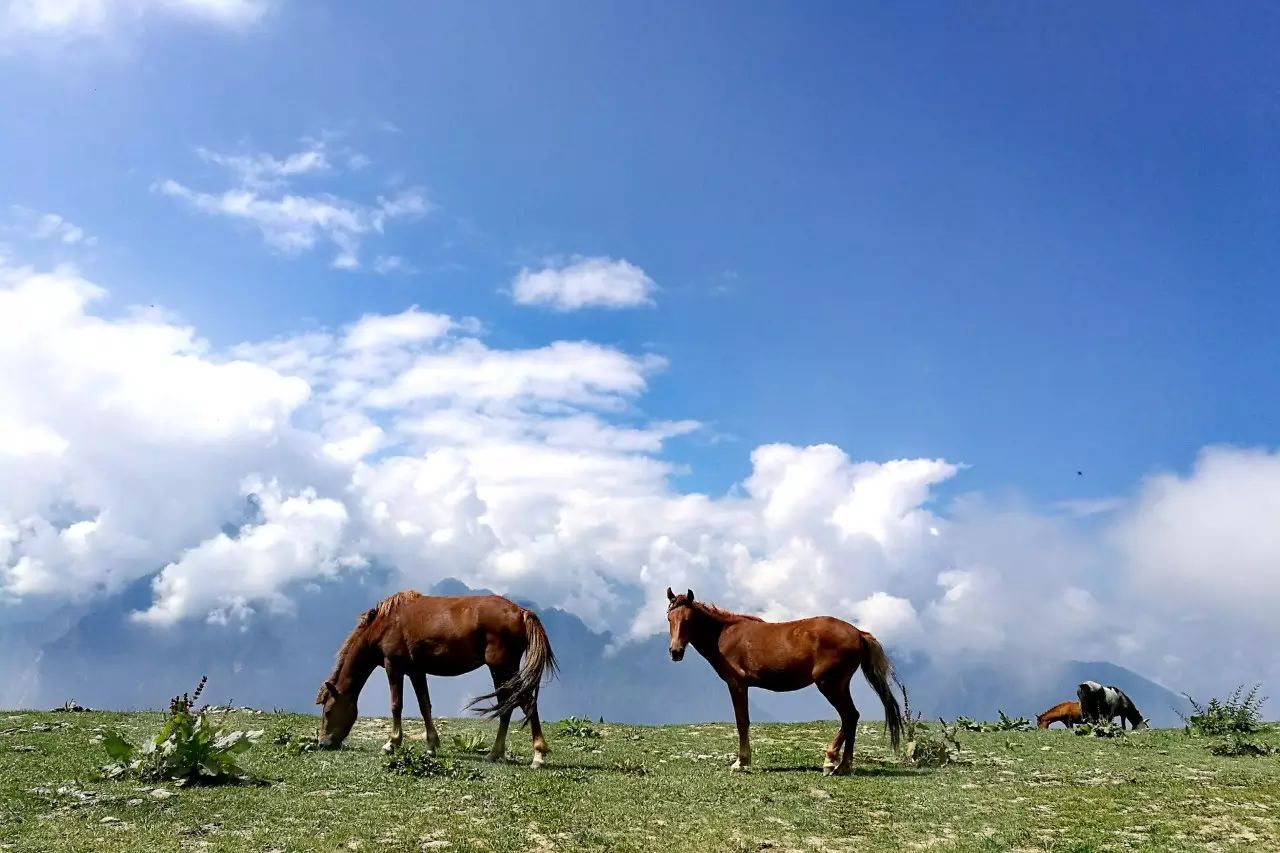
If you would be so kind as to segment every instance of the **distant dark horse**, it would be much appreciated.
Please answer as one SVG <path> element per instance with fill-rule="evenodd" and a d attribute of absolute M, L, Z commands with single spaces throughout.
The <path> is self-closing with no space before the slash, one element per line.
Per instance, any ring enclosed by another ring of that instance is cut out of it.
<path fill-rule="evenodd" d="M 1122 730 L 1126 720 L 1134 730 L 1148 727 L 1147 723 L 1131 700 L 1123 691 L 1113 686 L 1105 686 L 1093 681 L 1087 681 L 1080 684 L 1077 691 L 1083 721 L 1090 723 L 1109 722 L 1120 716 Z"/>
<path fill-rule="evenodd" d="M 324 748 L 338 748 L 351 731 L 358 714 L 357 699 L 370 674 L 378 665 L 386 668 L 390 689 L 392 728 L 386 751 L 398 746 L 402 739 L 401 717 L 404 675 L 411 680 L 425 724 L 427 749 L 433 754 L 440 744 L 432 719 L 426 675 L 456 676 L 488 665 L 495 690 L 472 701 L 471 705 L 493 699 L 493 706 L 481 709 L 486 716 L 499 718 L 499 729 L 488 759 L 502 760 L 511 714 L 519 706 L 531 727 L 534 768 L 542 765 L 548 750 L 541 731 L 537 702 L 542 677 L 555 672 L 555 658 L 538 616 L 499 596 L 425 596 L 410 590 L 391 595 L 361 615 L 356 626 L 339 650 L 333 673 L 320 689 L 315 702 L 323 707 L 319 743 Z M 522 669 L 519 660 L 528 652 Z"/>
<path fill-rule="evenodd" d="M 1059 703 L 1037 716 L 1037 728 L 1048 729 L 1053 722 L 1062 722 L 1069 730 L 1083 721 L 1080 703 L 1075 701 L 1065 701 Z"/>
<path fill-rule="evenodd" d="M 738 759 L 731 769 L 744 770 L 751 762 L 747 689 L 757 687 L 773 691 L 793 691 L 815 684 L 837 711 L 842 725 L 825 754 L 824 775 L 851 773 L 859 714 L 850 695 L 850 681 L 859 667 L 884 706 L 887 734 L 897 750 L 902 730 L 901 710 L 888 685 L 892 668 L 879 642 L 873 636 L 837 618 L 824 616 L 772 624 L 754 616 L 732 613 L 695 600 L 692 590 L 677 596 L 668 588 L 671 659 L 680 661 L 691 643 L 727 684 L 733 703 L 739 737 Z"/>

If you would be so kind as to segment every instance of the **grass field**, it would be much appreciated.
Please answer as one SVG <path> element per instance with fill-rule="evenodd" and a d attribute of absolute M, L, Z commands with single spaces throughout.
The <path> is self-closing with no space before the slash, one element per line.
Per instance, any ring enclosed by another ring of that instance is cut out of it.
<path fill-rule="evenodd" d="M 105 724 L 142 739 L 160 721 L 160 714 L 0 712 L 0 850 L 126 850 L 271 850 L 698 851 L 1040 850 L 1047 851 L 1280 849 L 1280 757 L 1214 757 L 1205 741 L 1171 730 L 1142 732 L 1116 740 L 1074 736 L 1064 730 L 962 735 L 964 763 L 933 770 L 906 769 L 889 756 L 880 723 L 866 723 L 859 729 L 857 774 L 827 779 L 820 774 L 821 749 L 833 734 L 833 723 L 755 725 L 755 769 L 746 775 L 727 772 L 737 740 L 731 724 L 646 727 L 593 723 L 600 737 L 574 737 L 548 726 L 552 765 L 531 772 L 527 732 L 513 729 L 514 764 L 492 765 L 457 751 L 452 736 L 493 731 L 493 725 L 471 720 L 442 720 L 443 753 L 484 774 L 482 779 L 397 776 L 384 770 L 385 720 L 362 719 L 342 751 L 294 753 L 269 741 L 281 729 L 303 736 L 314 734 L 314 717 L 233 713 L 230 724 L 268 732 L 243 762 L 274 785 L 155 789 L 137 781 L 96 781 L 96 770 L 105 760 L 94 731 Z M 1259 740 L 1280 744 L 1280 733 L 1271 727 Z"/>

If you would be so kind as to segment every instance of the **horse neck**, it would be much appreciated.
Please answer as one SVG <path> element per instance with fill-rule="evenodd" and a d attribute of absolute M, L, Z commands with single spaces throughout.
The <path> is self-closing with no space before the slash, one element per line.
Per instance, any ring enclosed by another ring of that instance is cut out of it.
<path fill-rule="evenodd" d="M 375 668 L 379 665 L 380 659 L 376 647 L 376 639 L 366 635 L 361 637 L 347 652 L 337 672 L 335 685 L 341 693 L 357 697 Z"/>
<path fill-rule="evenodd" d="M 695 609 L 693 618 L 691 622 L 692 630 L 690 638 L 690 642 L 699 653 L 713 663 L 723 657 L 719 647 L 719 639 L 722 632 L 728 623 L 704 611 Z"/>

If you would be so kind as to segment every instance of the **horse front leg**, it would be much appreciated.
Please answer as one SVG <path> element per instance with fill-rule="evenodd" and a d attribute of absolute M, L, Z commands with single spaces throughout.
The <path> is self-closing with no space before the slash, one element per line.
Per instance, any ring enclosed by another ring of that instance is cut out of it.
<path fill-rule="evenodd" d="M 429 755 L 433 755 L 439 750 L 440 740 L 432 718 L 432 711 L 426 675 L 419 671 L 411 671 L 409 675 L 410 681 L 413 686 L 425 727 L 425 737 L 426 749 Z"/>
<path fill-rule="evenodd" d="M 737 727 L 739 736 L 738 759 L 730 769 L 735 772 L 745 771 L 751 763 L 751 750 L 749 736 L 749 718 L 747 686 L 730 683 L 729 688 L 734 708 Z"/>
<path fill-rule="evenodd" d="M 391 661 L 386 661 L 385 666 L 389 682 L 390 700 L 390 706 L 392 718 L 392 727 L 389 740 L 383 747 L 384 753 L 389 753 L 400 746 L 403 737 L 402 726 L 403 686 L 403 671 Z"/>

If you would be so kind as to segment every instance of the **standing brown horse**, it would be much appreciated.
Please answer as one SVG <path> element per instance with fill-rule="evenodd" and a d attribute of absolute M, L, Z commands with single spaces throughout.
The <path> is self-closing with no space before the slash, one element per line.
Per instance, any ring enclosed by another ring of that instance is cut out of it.
<path fill-rule="evenodd" d="M 499 719 L 499 729 L 488 758 L 493 761 L 502 760 L 510 718 L 516 706 L 522 709 L 531 728 L 534 768 L 543 765 L 548 749 L 542 735 L 537 707 L 538 694 L 543 678 L 556 672 L 556 660 L 538 616 L 499 596 L 426 596 L 414 591 L 403 591 L 389 596 L 364 613 L 338 653 L 334 671 L 317 693 L 316 703 L 323 706 L 319 745 L 337 749 L 349 734 L 358 715 L 357 698 L 374 668 L 384 666 L 389 680 L 393 731 L 383 750 L 389 751 L 400 744 L 403 680 L 407 674 L 414 689 L 425 724 L 427 749 L 433 755 L 440 742 L 432 720 L 426 675 L 455 676 L 489 666 L 495 690 L 472 701 L 469 706 L 492 699 L 494 705 L 479 710 L 488 717 Z M 528 652 L 522 669 L 519 660 Z"/>
<path fill-rule="evenodd" d="M 901 710 L 888 685 L 892 667 L 879 642 L 873 636 L 837 618 L 825 616 L 772 624 L 754 616 L 732 613 L 695 600 L 693 590 L 679 596 L 667 588 L 671 659 L 679 662 L 690 644 L 709 661 L 716 673 L 726 682 L 732 699 L 739 736 L 738 760 L 731 769 L 744 770 L 751 762 L 747 689 L 757 687 L 773 691 L 793 691 L 815 684 L 839 714 L 841 725 L 832 744 L 825 752 L 824 775 L 850 773 L 859 714 L 850 694 L 850 681 L 859 667 L 884 706 L 886 728 L 895 751 L 898 747 L 902 730 Z M 835 761 L 843 743 L 843 755 Z"/>

